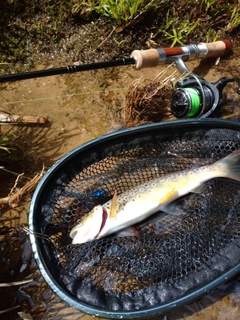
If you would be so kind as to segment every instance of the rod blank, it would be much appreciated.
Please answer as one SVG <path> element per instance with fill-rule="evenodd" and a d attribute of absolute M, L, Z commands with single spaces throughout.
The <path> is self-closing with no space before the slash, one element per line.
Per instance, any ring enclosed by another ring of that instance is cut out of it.
<path fill-rule="evenodd" d="M 109 61 L 93 63 L 80 65 L 74 65 L 65 67 L 42 70 L 22 73 L 0 76 L 0 83 L 13 81 L 30 79 L 63 74 L 69 74 L 78 72 L 91 70 L 98 69 L 113 67 L 125 65 L 135 65 L 135 59 L 133 58 L 120 58 L 122 59 L 118 59 Z"/>

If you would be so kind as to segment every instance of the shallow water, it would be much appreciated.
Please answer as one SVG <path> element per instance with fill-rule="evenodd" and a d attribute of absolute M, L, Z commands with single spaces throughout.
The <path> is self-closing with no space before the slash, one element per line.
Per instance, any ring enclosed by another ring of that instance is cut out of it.
<path fill-rule="evenodd" d="M 51 126 L 43 127 L 30 127 L 17 130 L 24 130 L 25 140 L 29 145 L 27 162 L 33 159 L 33 171 L 40 171 L 43 163 L 49 169 L 58 159 L 74 148 L 85 142 L 109 132 L 119 129 L 124 125 L 121 115 L 121 111 L 124 106 L 127 87 L 137 78 L 142 77 L 153 79 L 164 67 L 160 66 L 154 69 L 147 69 L 140 71 L 136 71 L 131 67 L 121 67 L 102 70 L 90 71 L 69 75 L 65 75 L 21 81 L 9 84 L 0 84 L 0 90 L 1 100 L 0 109 L 15 114 L 47 117 L 51 123 Z M 0 315 L 0 319 L 20 319 L 18 312 L 23 311 L 30 314 L 35 319 L 92 319 L 93 317 L 84 314 L 68 306 L 57 297 L 48 286 L 40 274 L 33 259 L 27 234 L 19 228 L 21 223 L 26 224 L 30 198 L 25 205 L 14 209 L 1 211 L 1 231 L 0 235 L 1 247 L 1 258 L 0 283 L 32 279 L 28 284 L 0 289 L 3 297 L 0 302 L 0 311 L 15 307 L 15 309 Z M 240 319 L 240 277 L 236 277 L 196 302 L 173 311 L 164 316 L 157 316 L 152 319 L 176 320 L 181 319 Z M 196 61 L 187 64 L 189 68 L 209 81 L 213 82 L 224 76 L 238 76 L 240 69 L 237 54 L 240 50 L 236 48 L 235 55 L 229 58 L 221 60 L 219 65 L 215 66 L 215 60 L 202 62 Z M 229 96 L 226 106 L 230 108 L 235 115 L 233 119 L 238 120 L 239 108 L 239 99 L 235 92 L 236 86 L 228 86 Z M 11 178 L 7 185 L 3 185 L 4 174 L 0 170 L 0 179 L 1 183 L 0 196 L 6 196 L 15 178 Z M 7 132 L 12 126 L 1 126 L 2 133 Z M 39 65 L 37 69 L 44 69 L 45 65 Z M 28 168 L 29 175 L 34 173 Z"/>

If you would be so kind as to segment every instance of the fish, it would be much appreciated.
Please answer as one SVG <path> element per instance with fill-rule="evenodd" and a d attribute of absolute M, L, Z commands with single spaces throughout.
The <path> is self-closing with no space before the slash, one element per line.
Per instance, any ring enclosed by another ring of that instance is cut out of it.
<path fill-rule="evenodd" d="M 169 213 L 166 207 L 179 198 L 191 192 L 199 192 L 207 181 L 216 178 L 226 178 L 240 181 L 240 148 L 225 157 L 209 165 L 204 165 L 185 170 L 167 174 L 163 176 L 155 178 L 143 184 L 134 187 L 118 195 L 115 190 L 112 199 L 101 205 L 97 205 L 87 214 L 83 218 L 80 223 L 73 227 L 70 232 L 70 236 L 72 239 L 72 244 L 80 244 L 84 243 L 105 237 L 129 227 L 144 220 L 155 213 L 161 210 Z"/>

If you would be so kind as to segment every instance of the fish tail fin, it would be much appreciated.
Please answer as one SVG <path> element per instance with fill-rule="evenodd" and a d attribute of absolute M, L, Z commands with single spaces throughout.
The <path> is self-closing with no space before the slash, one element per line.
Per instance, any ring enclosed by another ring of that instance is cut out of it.
<path fill-rule="evenodd" d="M 227 156 L 221 160 L 219 160 L 219 163 L 222 163 L 226 169 L 226 173 L 225 177 L 239 181 L 240 181 L 240 149 L 238 149 Z"/>

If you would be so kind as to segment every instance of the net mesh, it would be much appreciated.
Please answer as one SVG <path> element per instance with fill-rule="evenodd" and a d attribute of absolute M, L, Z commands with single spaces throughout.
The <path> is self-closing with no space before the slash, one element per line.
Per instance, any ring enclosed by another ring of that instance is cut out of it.
<path fill-rule="evenodd" d="M 106 310 L 127 311 L 149 308 L 170 302 L 183 296 L 210 282 L 239 263 L 240 243 L 240 183 L 234 180 L 219 178 L 208 181 L 200 193 L 191 193 L 176 201 L 171 210 L 181 210 L 182 214 L 178 216 L 159 212 L 135 226 L 138 232 L 135 236 L 120 237 L 115 235 L 83 244 L 72 245 L 69 232 L 95 205 L 104 203 L 112 197 L 115 191 L 119 194 L 135 186 L 168 173 L 183 170 L 197 166 L 210 164 L 240 148 L 240 133 L 236 129 L 200 127 L 196 126 L 139 132 L 111 141 L 105 141 L 78 151 L 49 180 L 38 202 L 35 217 L 36 230 L 50 236 L 50 240 L 38 239 L 42 256 L 55 281 L 68 293 L 79 301 Z"/>

